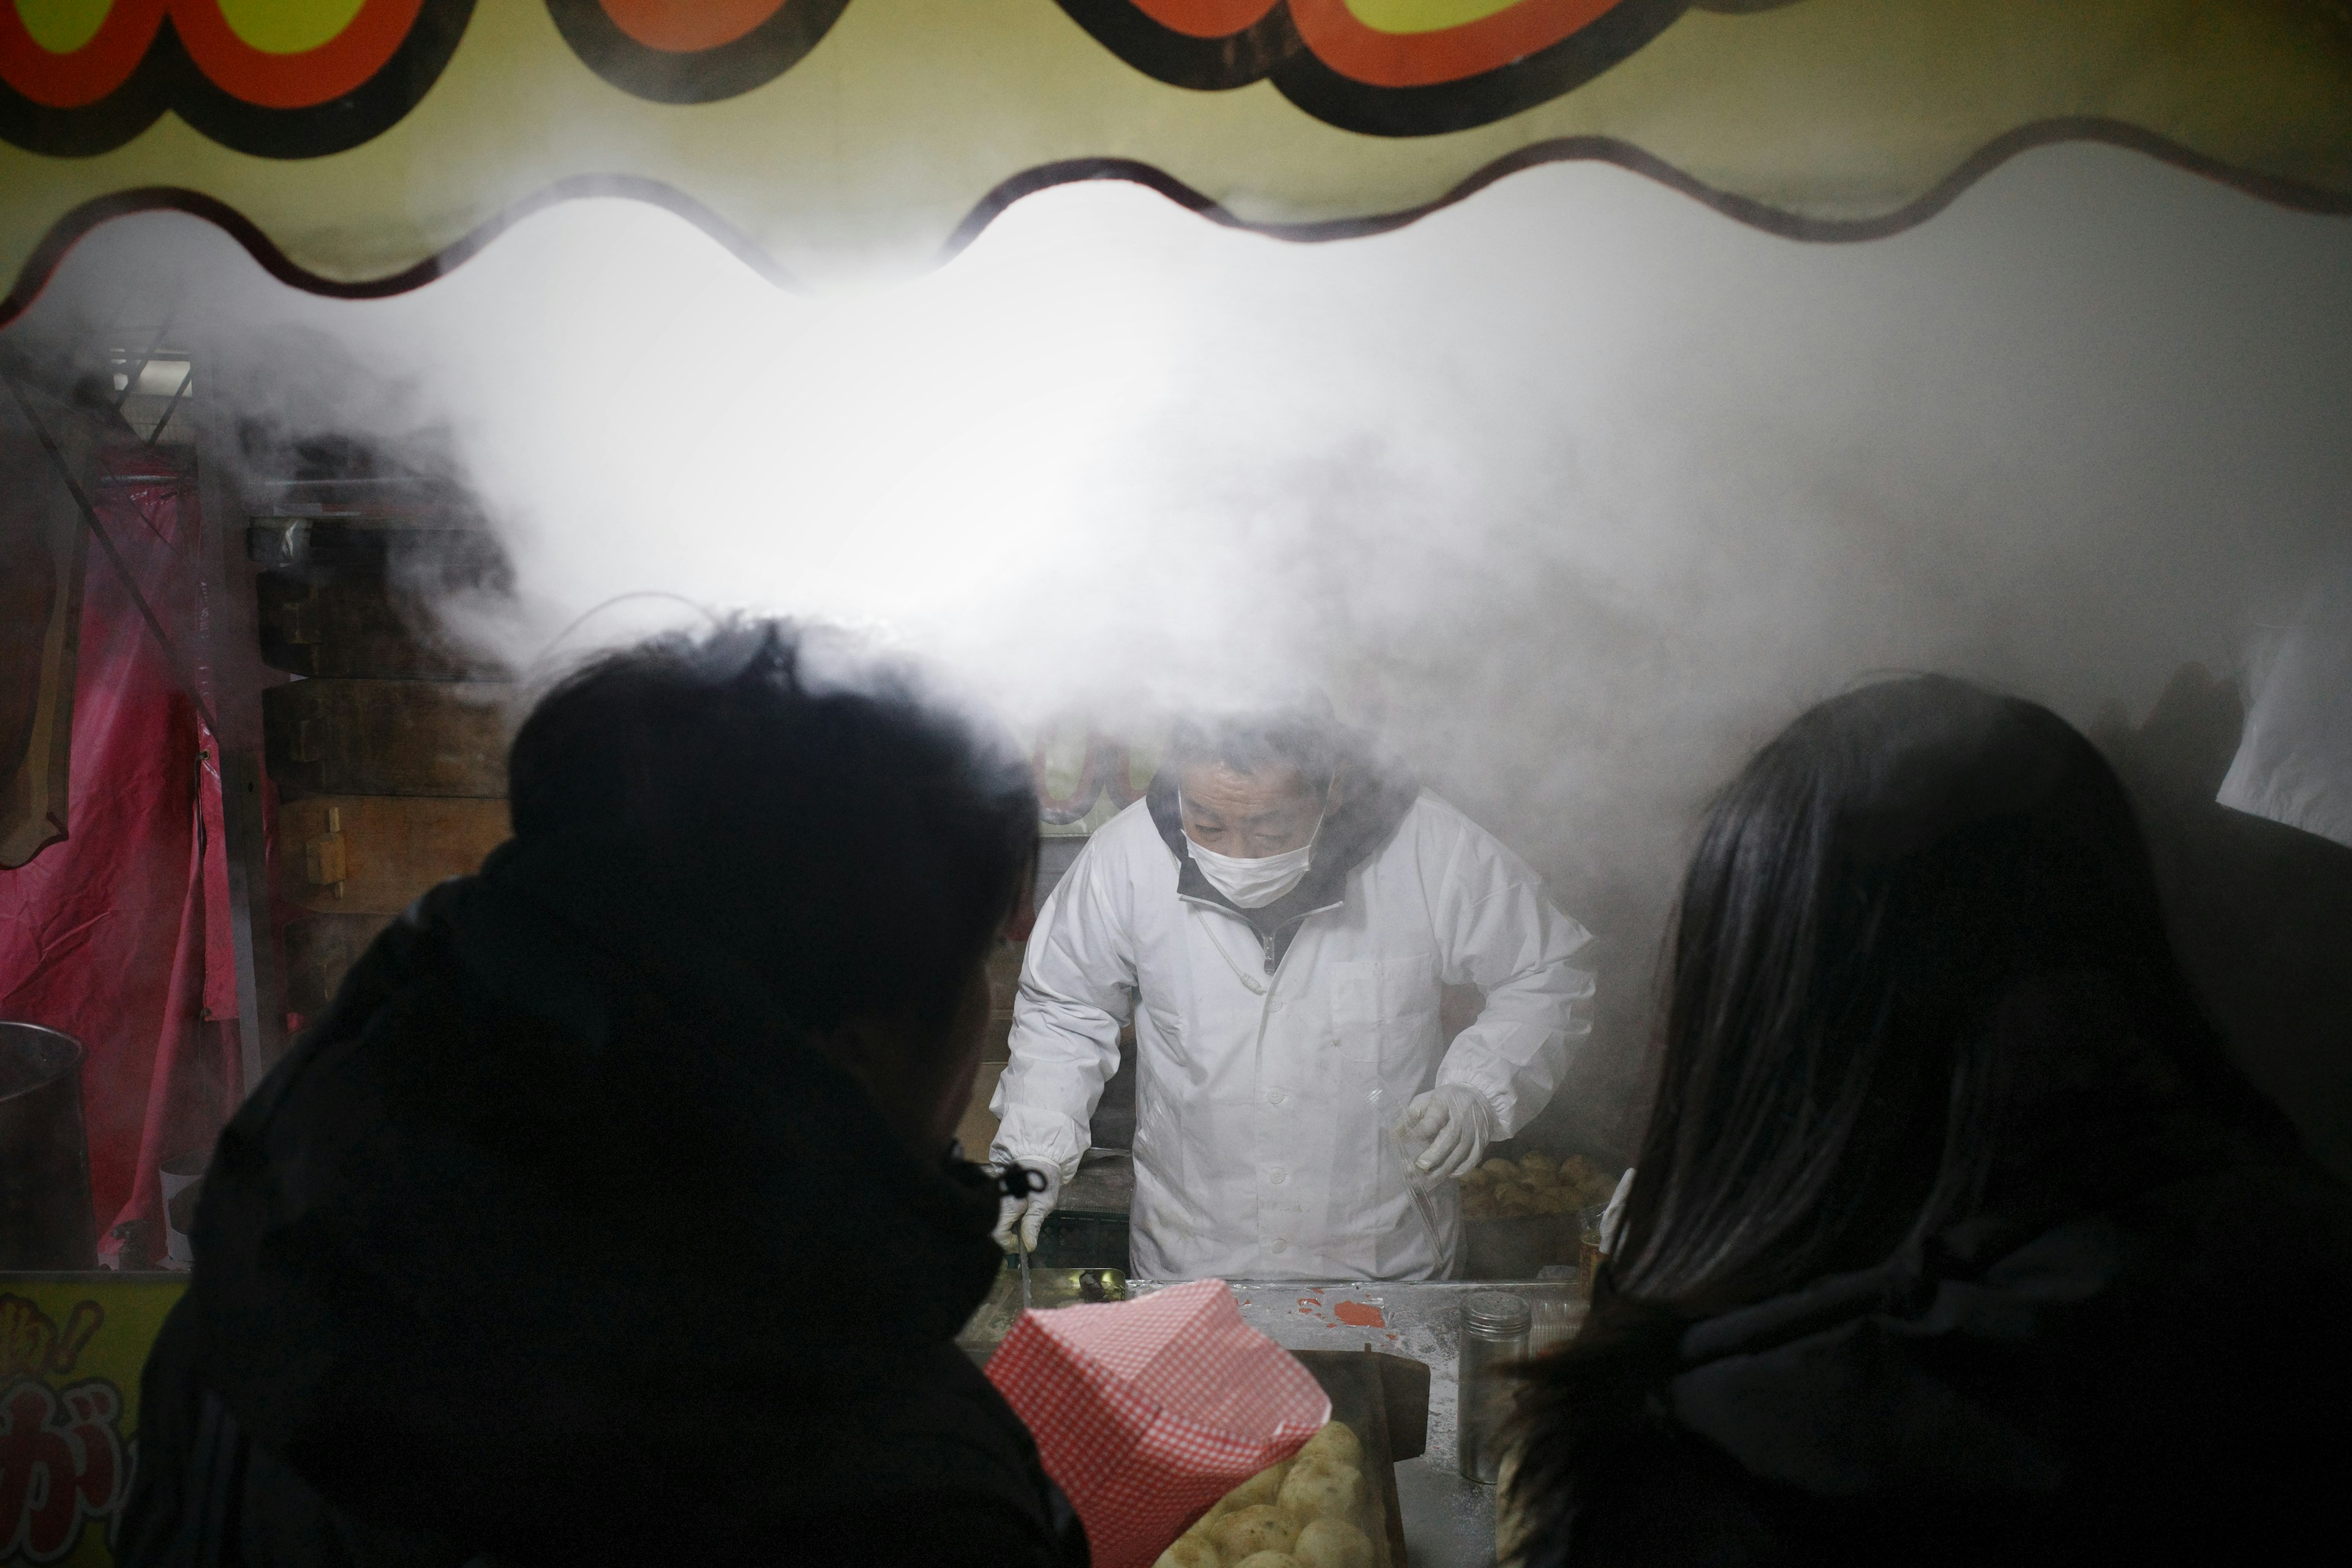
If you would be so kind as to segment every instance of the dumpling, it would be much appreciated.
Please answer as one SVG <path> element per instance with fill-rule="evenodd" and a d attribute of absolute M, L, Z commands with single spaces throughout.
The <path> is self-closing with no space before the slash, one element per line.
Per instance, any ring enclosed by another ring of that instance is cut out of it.
<path fill-rule="evenodd" d="M 1268 1551 L 1255 1553 L 1236 1564 L 1234 1568 L 1302 1568 L 1299 1560 L 1292 1554 L 1281 1552 Z"/>
<path fill-rule="evenodd" d="M 1310 1438 L 1295 1458 L 1295 1463 L 1306 1464 L 1320 1460 L 1328 1460 L 1351 1468 L 1361 1468 L 1362 1445 L 1356 1433 L 1344 1423 L 1335 1420 L 1328 1423 Z"/>
<path fill-rule="evenodd" d="M 1223 1559 L 1231 1563 L 1262 1552 L 1286 1552 L 1297 1541 L 1303 1521 L 1278 1506 L 1260 1504 L 1237 1509 L 1223 1516 L 1212 1527 L 1211 1537 Z"/>
<path fill-rule="evenodd" d="M 1286 1460 L 1267 1468 L 1242 1483 L 1228 1493 L 1224 1502 L 1228 1510 L 1255 1505 L 1276 1503 L 1292 1464 Z"/>
<path fill-rule="evenodd" d="M 1353 1524 L 1339 1519 L 1323 1518 L 1313 1521 L 1301 1532 L 1292 1552 L 1303 1568 L 1373 1568 L 1376 1562 L 1372 1542 Z"/>
<path fill-rule="evenodd" d="M 1163 1552 L 1155 1562 L 1154 1568 L 1222 1568 L 1222 1557 L 1212 1542 L 1202 1537 L 1188 1534 L 1180 1538 Z"/>
<path fill-rule="evenodd" d="M 1186 1530 L 1185 1537 L 1211 1541 L 1213 1526 L 1231 1511 L 1230 1499 L 1221 1499 Z"/>
<path fill-rule="evenodd" d="M 1360 1510 L 1366 1495 L 1363 1475 L 1354 1468 L 1328 1462 L 1312 1464 L 1295 1466 L 1280 1492 L 1279 1505 L 1305 1521 L 1318 1518 L 1353 1519 Z"/>

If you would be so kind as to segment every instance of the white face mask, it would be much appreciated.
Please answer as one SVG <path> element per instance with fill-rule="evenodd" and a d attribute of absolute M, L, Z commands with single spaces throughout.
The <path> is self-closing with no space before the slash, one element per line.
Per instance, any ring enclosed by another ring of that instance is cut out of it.
<path fill-rule="evenodd" d="M 1297 849 L 1261 858 L 1239 858 L 1209 850 L 1186 837 L 1188 851 L 1206 879 L 1238 908 L 1255 910 L 1286 895 L 1301 882 L 1308 870 L 1315 841 L 1311 835 L 1308 843 Z"/>

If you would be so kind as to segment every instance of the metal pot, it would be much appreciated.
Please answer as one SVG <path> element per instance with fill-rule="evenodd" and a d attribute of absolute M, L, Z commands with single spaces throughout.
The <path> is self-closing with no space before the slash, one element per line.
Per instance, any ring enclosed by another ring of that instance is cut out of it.
<path fill-rule="evenodd" d="M 0 1269 L 90 1269 L 97 1267 L 95 1226 L 80 1084 L 85 1051 L 79 1042 L 59 1032 L 30 1024 L 0 1021 Z"/>

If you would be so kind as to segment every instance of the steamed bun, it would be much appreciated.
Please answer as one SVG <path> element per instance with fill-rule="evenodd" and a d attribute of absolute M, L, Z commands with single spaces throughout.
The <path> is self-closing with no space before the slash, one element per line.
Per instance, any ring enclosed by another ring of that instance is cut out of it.
<path fill-rule="evenodd" d="M 1304 1520 L 1325 1518 L 1352 1519 L 1361 1509 L 1366 1493 L 1362 1473 L 1350 1467 L 1326 1462 L 1295 1467 L 1279 1492 L 1280 1506 Z"/>
<path fill-rule="evenodd" d="M 1327 1460 L 1350 1468 L 1360 1468 L 1362 1454 L 1361 1441 L 1350 1427 L 1344 1423 L 1335 1420 L 1328 1423 L 1310 1438 L 1295 1458 L 1295 1463 L 1307 1464 L 1319 1460 Z"/>
<path fill-rule="evenodd" d="M 1286 1460 L 1266 1468 L 1234 1488 L 1223 1500 L 1226 1510 L 1258 1504 L 1271 1504 L 1276 1501 L 1282 1486 L 1292 1466 Z"/>
<path fill-rule="evenodd" d="M 1231 1511 L 1229 1500 L 1220 1500 L 1184 1531 L 1184 1538 L 1213 1542 L 1212 1531 L 1216 1523 Z"/>
<path fill-rule="evenodd" d="M 1214 1546 L 1208 1540 L 1189 1534 L 1180 1538 L 1164 1551 L 1155 1562 L 1154 1568 L 1222 1568 L 1222 1559 Z"/>
<path fill-rule="evenodd" d="M 1376 1562 L 1372 1542 L 1353 1524 L 1339 1519 L 1324 1518 L 1313 1521 L 1301 1531 L 1293 1553 L 1303 1568 L 1374 1568 Z"/>
<path fill-rule="evenodd" d="M 1237 1509 L 1223 1516 L 1212 1527 L 1211 1537 L 1223 1557 L 1229 1561 L 1244 1559 L 1255 1553 L 1287 1552 L 1297 1540 L 1303 1521 L 1282 1508 L 1264 1503 Z"/>
<path fill-rule="evenodd" d="M 1270 1551 L 1255 1553 L 1236 1564 L 1234 1568 L 1302 1568 L 1298 1559 L 1286 1552 Z"/>

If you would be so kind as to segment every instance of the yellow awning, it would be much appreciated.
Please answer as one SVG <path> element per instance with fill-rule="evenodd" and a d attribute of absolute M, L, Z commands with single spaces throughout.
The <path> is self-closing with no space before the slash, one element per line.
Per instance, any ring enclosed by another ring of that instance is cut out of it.
<path fill-rule="evenodd" d="M 0 321 L 18 311 L 74 238 L 110 216 L 153 207 L 194 211 L 227 226 L 279 276 L 328 293 L 388 293 L 436 275 L 538 205 L 583 194 L 626 195 L 677 209 L 779 279 L 812 283 L 925 265 L 951 251 L 1021 194 L 1064 180 L 1139 179 L 1218 220 L 1307 239 L 1392 226 L 1531 162 L 1605 159 L 1676 186 L 1742 221 L 1802 238 L 1865 238 L 1918 222 L 2003 158 L 2049 141 L 2092 138 L 2137 148 L 2294 206 L 2352 210 L 2352 10 L 2338 0 L 0 0 L 0 273 L 14 283 Z"/>

